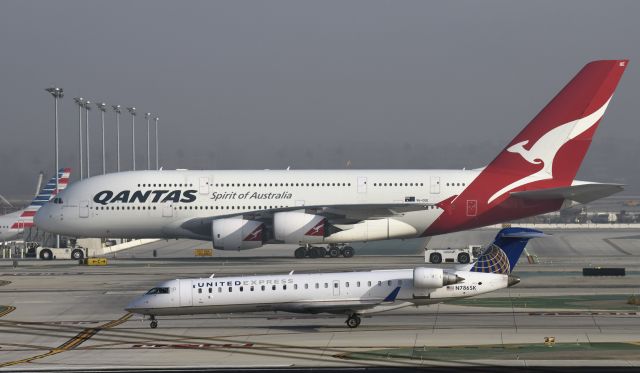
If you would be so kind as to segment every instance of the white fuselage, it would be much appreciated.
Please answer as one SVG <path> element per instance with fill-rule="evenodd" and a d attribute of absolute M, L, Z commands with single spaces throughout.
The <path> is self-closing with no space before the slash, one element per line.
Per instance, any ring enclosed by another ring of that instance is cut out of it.
<path fill-rule="evenodd" d="M 167 289 L 164 294 L 146 294 L 135 299 L 125 308 L 131 312 L 148 315 L 177 315 L 217 313 L 272 311 L 281 311 L 301 313 L 337 313 L 341 314 L 381 312 L 413 305 L 424 305 L 473 296 L 504 288 L 510 285 L 509 275 L 460 271 L 452 272 L 463 280 L 451 285 L 428 288 L 418 288 L 414 286 L 413 269 L 400 269 L 359 272 L 346 272 L 307 274 L 294 274 L 170 280 L 158 286 Z M 400 288 L 394 299 L 385 301 L 398 287 Z"/>
<path fill-rule="evenodd" d="M 402 203 L 434 204 L 461 193 L 481 171 L 473 170 L 264 170 L 242 171 L 133 171 L 94 177 L 72 184 L 60 194 L 63 204 L 45 204 L 36 217 L 36 224 L 44 230 L 72 236 L 148 238 L 190 238 L 211 240 L 211 226 L 201 220 L 194 226 L 190 221 L 195 218 L 211 218 L 257 213 L 297 207 L 304 210 L 306 206 L 366 205 Z M 437 206 L 429 206 L 423 210 L 394 215 L 388 225 L 398 229 L 385 237 L 374 236 L 370 228 L 371 239 L 418 237 L 443 212 Z M 340 232 L 332 237 L 319 238 L 324 242 L 349 242 L 354 240 L 344 239 L 344 233 Z M 367 240 L 366 229 L 361 239 Z"/>
<path fill-rule="evenodd" d="M 12 241 L 18 237 L 24 230 L 24 224 L 21 220 L 20 216 L 23 210 L 19 211 L 0 216 L 0 242 Z"/>

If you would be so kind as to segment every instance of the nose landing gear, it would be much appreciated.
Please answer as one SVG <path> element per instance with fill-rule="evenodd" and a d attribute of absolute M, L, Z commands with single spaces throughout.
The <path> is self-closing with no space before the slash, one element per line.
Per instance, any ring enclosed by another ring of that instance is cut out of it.
<path fill-rule="evenodd" d="M 361 323 L 361 319 L 358 314 L 354 313 L 350 315 L 349 315 L 346 321 L 345 321 L 348 327 L 354 329 L 352 328 L 357 328 L 360 324 Z"/>
<path fill-rule="evenodd" d="M 157 320 L 156 320 L 154 315 L 151 315 L 150 318 L 151 322 L 150 323 L 150 328 L 154 329 L 157 328 L 158 324 Z"/>

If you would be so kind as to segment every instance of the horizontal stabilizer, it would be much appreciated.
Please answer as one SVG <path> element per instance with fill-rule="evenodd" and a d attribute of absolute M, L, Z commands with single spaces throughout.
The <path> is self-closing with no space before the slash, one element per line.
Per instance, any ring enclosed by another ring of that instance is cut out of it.
<path fill-rule="evenodd" d="M 523 199 L 532 200 L 567 199 L 583 204 L 618 193 L 624 189 L 624 185 L 620 184 L 606 183 L 583 183 L 565 187 L 542 189 L 528 191 L 512 192 L 511 196 Z"/>

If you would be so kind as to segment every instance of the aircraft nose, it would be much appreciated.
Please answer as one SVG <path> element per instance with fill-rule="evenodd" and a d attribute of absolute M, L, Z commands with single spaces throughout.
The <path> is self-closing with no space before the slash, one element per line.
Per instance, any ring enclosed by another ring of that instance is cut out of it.
<path fill-rule="evenodd" d="M 138 313 L 137 311 L 140 309 L 141 297 L 138 297 L 131 301 L 125 308 L 126 311 L 134 313 Z"/>
<path fill-rule="evenodd" d="M 34 217 L 34 224 L 39 228 L 43 230 L 48 231 L 50 228 L 48 223 L 49 221 L 49 216 L 51 213 L 49 206 L 49 204 L 46 204 L 40 208 L 37 212 Z"/>

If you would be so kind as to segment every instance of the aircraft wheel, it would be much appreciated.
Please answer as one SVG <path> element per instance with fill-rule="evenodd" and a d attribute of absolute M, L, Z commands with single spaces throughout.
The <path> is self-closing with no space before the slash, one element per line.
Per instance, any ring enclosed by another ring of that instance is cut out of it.
<path fill-rule="evenodd" d="M 307 251 L 305 247 L 299 247 L 299 248 L 295 250 L 294 254 L 295 258 L 301 259 L 299 258 L 305 258 L 307 255 Z"/>
<path fill-rule="evenodd" d="M 48 249 L 42 249 L 40 253 L 40 259 L 47 260 L 51 260 L 53 257 L 52 252 Z"/>
<path fill-rule="evenodd" d="M 312 258 L 316 258 L 320 257 L 320 253 L 317 247 L 311 247 L 309 250 L 309 257 Z"/>
<path fill-rule="evenodd" d="M 326 257 L 327 253 L 327 250 L 323 247 L 315 247 L 315 248 L 318 253 L 318 257 L 323 258 L 321 257 Z"/>
<path fill-rule="evenodd" d="M 71 256 L 72 259 L 77 260 L 83 259 L 84 255 L 84 254 L 81 249 L 76 249 L 72 251 Z"/>
<path fill-rule="evenodd" d="M 335 247 L 331 247 L 328 251 L 329 255 L 331 258 L 335 258 L 339 256 L 340 255 L 340 251 L 339 249 Z"/>
<path fill-rule="evenodd" d="M 459 263 L 463 264 L 467 264 L 471 261 L 470 260 L 469 254 L 465 253 L 460 253 L 457 258 Z"/>
<path fill-rule="evenodd" d="M 429 255 L 429 260 L 431 263 L 438 264 L 442 262 L 442 257 L 440 253 L 433 253 Z"/>
<path fill-rule="evenodd" d="M 352 315 L 347 318 L 346 323 L 349 328 L 356 328 L 360 325 L 361 321 L 360 317 L 355 314 Z"/>
<path fill-rule="evenodd" d="M 157 320 L 152 320 L 150 323 L 150 328 L 154 329 L 157 328 L 158 324 Z"/>
<path fill-rule="evenodd" d="M 355 252 L 353 248 L 349 246 L 347 246 L 342 249 L 342 255 L 346 258 L 350 258 L 354 256 Z"/>

